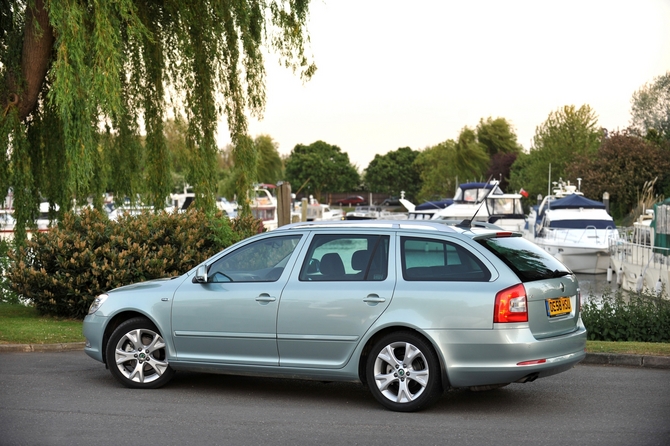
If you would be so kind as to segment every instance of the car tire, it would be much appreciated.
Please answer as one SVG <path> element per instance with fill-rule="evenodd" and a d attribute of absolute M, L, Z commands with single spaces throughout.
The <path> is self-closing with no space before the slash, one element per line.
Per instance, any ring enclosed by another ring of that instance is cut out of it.
<path fill-rule="evenodd" d="M 439 363 L 433 348 L 425 339 L 411 332 L 397 332 L 386 335 L 374 344 L 367 359 L 366 368 L 366 379 L 371 392 L 377 401 L 388 409 L 401 412 L 411 412 L 424 409 L 437 400 L 442 393 L 441 375 Z"/>
<path fill-rule="evenodd" d="M 151 321 L 143 317 L 136 317 L 123 322 L 113 331 L 106 348 L 106 361 L 112 375 L 122 384 L 127 387 L 144 389 L 161 387 L 169 382 L 174 375 L 174 370 L 170 367 L 166 358 L 166 347 L 165 342 L 155 326 Z"/>

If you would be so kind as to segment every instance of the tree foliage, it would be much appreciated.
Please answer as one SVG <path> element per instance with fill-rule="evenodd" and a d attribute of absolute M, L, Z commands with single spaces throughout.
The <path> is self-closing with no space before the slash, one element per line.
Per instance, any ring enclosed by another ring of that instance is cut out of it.
<path fill-rule="evenodd" d="M 597 118 L 593 110 L 587 104 L 577 108 L 570 104 L 550 113 L 546 121 L 537 127 L 533 142 L 533 146 L 528 154 L 521 153 L 512 167 L 510 175 L 510 187 L 516 190 L 523 188 L 533 196 L 547 193 L 550 165 L 552 182 L 561 178 L 574 181 L 575 173 L 567 168 L 578 154 L 589 158 L 593 157 L 598 149 L 603 132 L 597 124 Z"/>
<path fill-rule="evenodd" d="M 297 193 L 300 189 L 304 194 L 310 194 L 320 201 L 323 192 L 346 192 L 358 189 L 360 185 L 360 177 L 355 167 L 351 164 L 347 152 L 342 152 L 340 148 L 322 141 L 317 141 L 307 146 L 299 144 L 295 146 L 286 161 L 285 168 L 286 180 L 292 184 L 292 190 Z"/>
<path fill-rule="evenodd" d="M 453 196 L 460 182 L 481 180 L 489 166 L 490 159 L 483 145 L 478 142 L 475 130 L 466 127 L 461 130 L 457 141 L 448 140 L 421 152 L 415 161 L 416 168 L 421 172 L 422 186 L 419 195 L 419 200 L 430 200 Z"/>
<path fill-rule="evenodd" d="M 219 116 L 225 115 L 232 140 L 241 151 L 251 150 L 247 144 L 236 144 L 247 131 L 247 112 L 260 117 L 265 103 L 264 49 L 275 50 L 282 62 L 307 80 L 316 68 L 305 58 L 306 28 L 309 0 L 192 0 L 186 3 L 180 0 L 19 0 L 12 2 L 2 1 L 0 39 L 0 154 L 0 191 L 13 187 L 18 227 L 29 221 L 40 195 L 45 195 L 62 209 L 70 209 L 72 197 L 80 200 L 99 191 L 98 177 L 102 151 L 113 164 L 109 183 L 118 195 L 132 198 L 142 192 L 145 201 L 162 204 L 171 190 L 170 161 L 163 126 L 169 106 L 185 116 L 187 124 L 185 142 L 189 155 L 188 173 L 202 209 L 214 209 L 216 153 L 215 132 Z M 145 144 L 138 142 L 141 127 L 146 134 Z M 100 135 L 101 123 L 108 129 Z M 254 156 L 239 155 L 246 161 Z"/>
<path fill-rule="evenodd" d="M 254 184 L 259 183 L 275 184 L 283 178 L 283 161 L 278 152 L 278 144 L 268 135 L 259 135 L 255 139 L 245 138 L 247 144 L 251 144 L 251 149 L 244 152 L 237 150 L 235 146 L 230 145 L 219 153 L 221 171 L 222 177 L 219 183 L 218 194 L 232 199 L 237 194 L 238 188 L 242 181 L 248 181 L 249 185 L 241 187 L 250 187 Z M 255 173 L 246 179 L 250 169 L 239 169 L 238 166 L 244 162 L 239 159 L 240 153 L 251 153 L 256 159 L 252 161 L 256 166 Z"/>
<path fill-rule="evenodd" d="M 631 100 L 632 105 L 631 109 L 632 123 L 633 127 L 648 135 L 651 133 L 652 139 L 657 135 L 666 140 L 670 140 L 670 71 L 663 75 L 656 77 L 653 82 L 646 84 L 634 93 Z"/>
<path fill-rule="evenodd" d="M 494 180 L 498 180 L 502 190 L 506 192 L 511 192 L 509 189 L 509 179 L 512 166 L 518 157 L 518 153 L 497 153 L 491 157 L 490 165 L 488 170 L 486 173 L 486 177 Z"/>
<path fill-rule="evenodd" d="M 521 152 L 522 148 L 517 141 L 517 136 L 509 122 L 504 118 L 499 117 L 495 119 L 489 117 L 485 120 L 481 118 L 476 130 L 477 142 L 483 146 L 491 158 L 498 154 L 509 154 L 507 153 L 517 154 Z"/>
<path fill-rule="evenodd" d="M 419 153 L 408 147 L 404 147 L 381 155 L 377 154 L 369 164 L 365 172 L 364 179 L 367 189 L 373 192 L 383 193 L 394 196 L 400 196 L 401 191 L 405 191 L 405 196 L 412 201 L 418 194 L 421 187 L 421 176 L 414 162 Z"/>
<path fill-rule="evenodd" d="M 600 200 L 604 192 L 608 192 L 610 196 L 610 208 L 614 218 L 622 218 L 636 206 L 639 192 L 643 189 L 644 183 L 658 177 L 656 193 L 662 192 L 663 185 L 670 184 L 670 148 L 659 146 L 629 132 L 625 131 L 609 134 L 603 141 L 598 150 L 595 158 L 584 155 L 577 156 L 567 169 L 576 177 L 582 178 L 582 190 L 587 197 Z"/>

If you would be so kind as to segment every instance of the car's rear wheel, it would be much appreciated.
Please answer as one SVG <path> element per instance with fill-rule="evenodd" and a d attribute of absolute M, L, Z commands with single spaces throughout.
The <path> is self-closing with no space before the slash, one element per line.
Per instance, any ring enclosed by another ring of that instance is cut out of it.
<path fill-rule="evenodd" d="M 374 397 L 386 408 L 396 411 L 409 412 L 424 409 L 436 400 L 442 393 L 440 370 L 437 357 L 431 345 L 421 337 L 411 332 L 399 332 L 389 334 L 380 339 L 373 347 L 367 360 L 366 369 L 367 382 Z"/>
<path fill-rule="evenodd" d="M 174 376 L 174 370 L 170 367 L 166 358 L 166 343 L 152 322 L 145 318 L 139 317 L 127 320 L 118 326 L 111 335 L 106 350 L 106 361 L 113 376 L 124 385 L 131 388 L 157 388 L 166 384 Z"/>

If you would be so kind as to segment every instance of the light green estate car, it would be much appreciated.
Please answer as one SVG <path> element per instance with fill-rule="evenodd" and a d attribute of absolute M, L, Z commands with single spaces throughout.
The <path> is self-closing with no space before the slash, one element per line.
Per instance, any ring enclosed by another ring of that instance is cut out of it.
<path fill-rule="evenodd" d="M 155 388 L 165 385 L 178 370 L 363 382 L 382 405 L 395 411 L 415 411 L 429 406 L 448 388 L 492 389 L 514 383 L 525 383 L 568 370 L 585 357 L 586 331 L 580 317 L 580 291 L 576 276 L 559 261 L 518 234 L 489 228 L 461 227 L 429 222 L 371 220 L 291 224 L 238 242 L 180 277 L 134 284 L 110 291 L 96 298 L 84 322 L 87 355 L 107 364 L 114 377 L 131 388 Z"/>

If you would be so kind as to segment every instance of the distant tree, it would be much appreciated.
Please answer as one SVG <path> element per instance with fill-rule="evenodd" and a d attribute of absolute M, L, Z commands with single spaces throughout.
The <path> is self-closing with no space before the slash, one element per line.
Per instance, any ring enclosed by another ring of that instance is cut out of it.
<path fill-rule="evenodd" d="M 653 140 L 660 137 L 666 140 L 670 140 L 670 71 L 663 75 L 656 77 L 653 82 L 646 84 L 634 93 L 631 100 L 632 106 L 631 110 L 632 122 L 633 127 L 639 130 Z"/>
<path fill-rule="evenodd" d="M 339 147 L 321 141 L 317 141 L 307 146 L 299 144 L 294 147 L 285 164 L 285 178 L 291 183 L 293 192 L 302 188 L 302 192 L 313 195 L 320 202 L 323 192 L 345 192 L 357 189 L 360 184 L 360 176 L 355 167 L 351 164 L 347 153 L 341 151 Z"/>
<path fill-rule="evenodd" d="M 400 191 L 405 191 L 406 198 L 413 200 L 419 193 L 421 186 L 421 178 L 420 173 L 414 163 L 419 153 L 408 147 L 403 147 L 380 156 L 378 153 L 369 164 L 364 175 L 364 181 L 368 190 L 375 192 L 396 196 L 400 196 Z"/>
<path fill-rule="evenodd" d="M 551 165 L 551 176 L 552 182 L 561 178 L 574 181 L 575 173 L 567 168 L 578 155 L 588 158 L 595 156 L 604 131 L 597 125 L 597 117 L 592 109 L 587 105 L 583 105 L 578 109 L 571 105 L 559 109 L 550 113 L 546 121 L 537 127 L 532 146 L 528 154 L 521 153 L 511 168 L 509 187 L 515 190 L 523 188 L 533 196 L 547 193 L 549 169 Z"/>
<path fill-rule="evenodd" d="M 670 180 L 670 149 L 660 146 L 628 132 L 628 131 L 611 133 L 605 138 L 599 148 L 596 157 L 591 157 L 579 154 L 567 168 L 575 177 L 582 178 L 582 190 L 588 198 L 601 200 L 604 192 L 608 192 L 610 196 L 610 208 L 615 218 L 621 218 L 628 214 L 637 204 L 638 194 L 645 182 L 653 180 L 658 177 L 657 186 L 657 192 L 662 192 L 663 183 L 667 185 Z"/>
<path fill-rule="evenodd" d="M 468 127 L 464 127 L 459 135 L 459 137 L 454 149 L 453 157 L 450 164 L 451 165 L 452 175 L 456 175 L 461 181 L 468 180 L 479 180 L 484 176 L 489 166 L 490 158 L 483 145 L 478 142 L 476 132 Z"/>
<path fill-rule="evenodd" d="M 271 136 L 267 135 L 261 135 L 254 138 L 254 143 L 257 153 L 258 158 L 257 177 L 259 183 L 263 183 L 276 184 L 279 180 L 283 179 L 284 171 L 284 165 L 278 151 L 279 144 L 273 140 Z"/>
<path fill-rule="evenodd" d="M 476 130 L 477 141 L 484 147 L 491 158 L 498 154 L 505 154 L 512 153 L 517 154 L 521 152 L 522 148 L 517 141 L 517 136 L 514 132 L 511 125 L 503 118 L 495 118 L 489 117 L 485 120 L 481 118 Z"/>
<path fill-rule="evenodd" d="M 458 141 L 448 140 L 437 145 L 426 149 L 419 153 L 415 162 L 416 167 L 420 173 L 422 185 L 418 198 L 422 200 L 429 200 L 453 196 L 457 187 L 460 182 L 480 180 L 485 173 L 490 161 L 485 149 L 477 142 L 474 130 L 466 127 L 460 133 Z"/>
<path fill-rule="evenodd" d="M 429 147 L 420 152 L 414 162 L 415 169 L 420 172 L 421 184 L 421 188 L 417 197 L 417 201 L 422 201 L 433 200 L 453 196 L 456 187 L 457 179 L 450 174 L 450 161 L 455 150 L 456 143 L 452 140 L 447 140 L 435 146 Z"/>
<path fill-rule="evenodd" d="M 519 155 L 516 153 L 497 153 L 491 157 L 489 169 L 486 173 L 486 177 L 494 180 L 498 180 L 503 191 L 509 192 L 509 179 L 511 168 Z"/>

